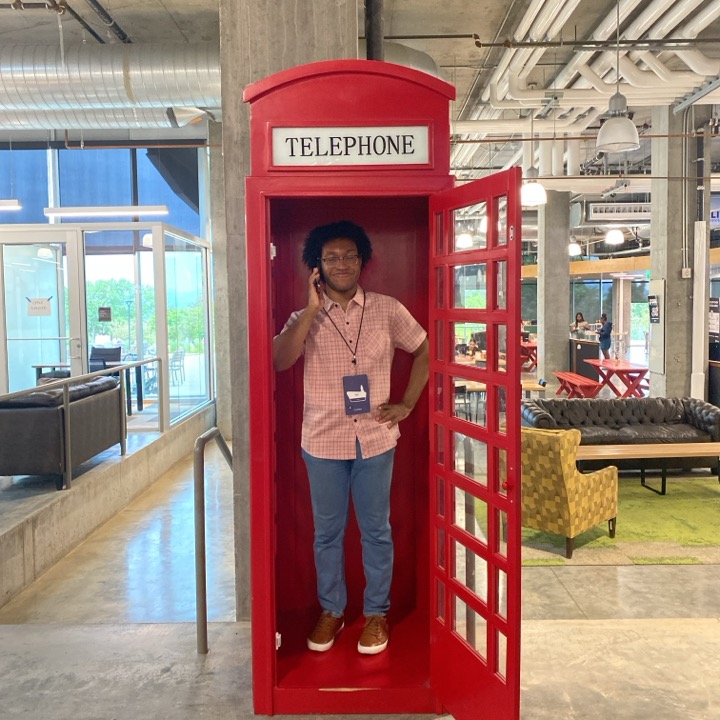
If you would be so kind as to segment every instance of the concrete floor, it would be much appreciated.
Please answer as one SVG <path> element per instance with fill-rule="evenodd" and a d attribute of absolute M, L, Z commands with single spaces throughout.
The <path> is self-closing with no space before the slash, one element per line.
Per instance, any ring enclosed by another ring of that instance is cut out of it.
<path fill-rule="evenodd" d="M 0 611 L 0 718 L 40 720 L 238 720 L 252 717 L 249 623 L 234 623 L 231 497 L 230 474 L 214 446 L 208 448 L 208 519 L 209 655 L 197 656 L 195 643 L 192 508 L 192 457 L 177 465 L 150 489 Z M 524 568 L 523 599 L 521 720 L 717 720 L 720 716 L 720 619 L 718 566 L 576 566 Z M 477 720 L 492 720 L 493 714 L 478 710 Z M 394 718 L 429 716 L 372 716 Z"/>

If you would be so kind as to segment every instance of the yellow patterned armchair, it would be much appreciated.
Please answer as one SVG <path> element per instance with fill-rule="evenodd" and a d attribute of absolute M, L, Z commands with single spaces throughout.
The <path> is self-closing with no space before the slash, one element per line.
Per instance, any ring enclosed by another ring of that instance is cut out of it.
<path fill-rule="evenodd" d="M 618 472 L 616 467 L 610 466 L 591 473 L 582 473 L 576 469 L 576 453 L 582 436 L 578 430 L 550 430 L 522 427 L 522 526 L 556 533 L 566 537 L 566 558 L 572 558 L 575 537 L 607 519 L 610 537 L 615 537 L 618 489 Z"/>

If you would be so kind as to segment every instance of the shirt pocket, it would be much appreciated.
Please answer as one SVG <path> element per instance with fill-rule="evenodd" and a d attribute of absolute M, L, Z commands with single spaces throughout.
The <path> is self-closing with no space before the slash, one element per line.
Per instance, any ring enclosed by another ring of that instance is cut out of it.
<path fill-rule="evenodd" d="M 358 344 L 358 357 L 366 356 L 368 360 L 377 361 L 391 356 L 392 350 L 389 334 L 378 330 L 370 330 L 366 332 L 364 328 Z"/>

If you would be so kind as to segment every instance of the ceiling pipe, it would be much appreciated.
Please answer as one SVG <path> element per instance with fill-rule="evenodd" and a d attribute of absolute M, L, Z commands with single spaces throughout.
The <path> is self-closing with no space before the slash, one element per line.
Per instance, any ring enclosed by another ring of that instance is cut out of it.
<path fill-rule="evenodd" d="M 584 65 L 593 57 L 594 53 L 589 51 L 584 51 L 574 55 L 568 64 L 558 73 L 553 82 L 554 87 L 567 87 L 577 73 L 580 66 Z M 613 10 L 603 19 L 598 27 L 591 35 L 592 39 L 598 41 L 605 41 L 615 34 L 616 28 L 616 13 L 614 7 Z M 646 0 L 627 0 L 620 3 L 620 18 L 622 23 L 633 12 L 637 5 L 638 5 Z"/>
<path fill-rule="evenodd" d="M 702 10 L 692 19 L 679 29 L 678 34 L 682 38 L 693 39 L 720 16 L 720 0 L 714 0 L 711 4 Z M 691 70 L 702 75 L 718 75 L 720 63 L 717 59 L 710 58 L 698 50 L 675 51 L 675 55 L 681 59 Z"/>
<path fill-rule="evenodd" d="M 457 134 L 487 133 L 489 128 L 505 128 L 504 134 L 515 132 L 530 133 L 530 122 L 529 118 L 510 120 L 499 118 L 497 119 L 489 119 L 451 122 L 451 133 Z M 585 123 L 579 119 L 570 119 L 565 121 L 543 120 L 532 120 L 537 132 L 551 132 L 556 129 L 562 132 L 579 132 L 583 130 Z"/>
<path fill-rule="evenodd" d="M 9 130 L 47 130 L 60 128 L 72 130 L 132 129 L 175 128 L 189 124 L 193 121 L 187 117 L 179 121 L 169 117 L 166 108 L 96 108 L 89 111 L 67 109 L 51 110 L 27 110 L 5 111 L 0 108 L 0 129 Z M 206 114 L 196 108 L 196 119 L 202 119 Z"/>
<path fill-rule="evenodd" d="M 648 37 L 664 37 L 669 34 L 694 11 L 697 7 L 705 2 L 705 0 L 681 0 L 672 4 L 658 21 L 647 30 Z"/>
<path fill-rule="evenodd" d="M 545 1 L 546 0 L 533 0 L 522 18 L 514 35 L 515 40 L 520 41 L 524 40 L 536 18 Z M 501 59 L 498 63 L 482 95 L 482 100 L 487 102 L 489 97 L 489 87 L 496 85 L 507 69 L 516 51 L 515 49 L 506 49 Z"/>
<path fill-rule="evenodd" d="M 207 108 L 220 108 L 219 47 L 210 44 L 174 45 L 157 43 L 152 45 L 116 44 L 102 46 L 77 44 L 65 47 L 63 56 L 60 48 L 53 46 L 7 46 L 0 48 L 0 107 L 6 113 L 12 110 L 52 111 L 63 109 L 79 113 L 96 108 L 126 108 L 188 106 Z"/>
<path fill-rule="evenodd" d="M 569 0 L 559 11 L 556 9 L 552 22 L 546 34 L 546 38 L 553 38 L 559 36 L 563 28 L 582 0 Z M 526 78 L 535 67 L 545 53 L 547 49 L 543 47 L 533 50 L 520 75 Z"/>
<path fill-rule="evenodd" d="M 620 65 L 621 75 L 633 86 L 639 88 L 646 88 L 650 86 L 660 88 L 676 87 L 685 88 L 689 86 L 694 87 L 704 81 L 704 77 L 694 73 L 684 72 L 672 72 L 660 62 L 655 60 L 655 56 L 647 52 L 648 58 L 646 64 L 650 71 L 642 71 L 629 56 L 620 57 Z"/>
<path fill-rule="evenodd" d="M 116 22 L 103 6 L 96 0 L 84 0 L 100 18 L 107 28 L 123 43 L 132 43 L 132 39 L 127 34 Z"/>
<path fill-rule="evenodd" d="M 383 0 L 365 0 L 365 25 L 366 47 L 366 58 L 370 60 L 384 61 L 383 41 L 384 37 L 383 16 Z"/>

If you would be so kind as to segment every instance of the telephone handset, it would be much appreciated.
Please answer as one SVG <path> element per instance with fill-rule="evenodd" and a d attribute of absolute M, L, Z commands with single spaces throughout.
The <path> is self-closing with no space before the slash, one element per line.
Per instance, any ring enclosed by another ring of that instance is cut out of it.
<path fill-rule="evenodd" d="M 323 273 L 322 268 L 320 261 L 318 261 L 313 268 L 313 269 L 317 268 L 319 273 L 319 277 L 314 281 L 314 285 L 317 290 L 321 289 L 320 283 L 324 281 Z"/>

